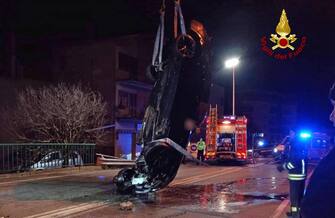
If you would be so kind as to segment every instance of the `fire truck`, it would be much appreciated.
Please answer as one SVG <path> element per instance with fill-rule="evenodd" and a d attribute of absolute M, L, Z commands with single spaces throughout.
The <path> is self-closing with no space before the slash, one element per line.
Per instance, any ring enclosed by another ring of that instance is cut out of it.
<path fill-rule="evenodd" d="M 247 160 L 247 118 L 244 116 L 228 116 L 218 117 L 218 113 L 217 106 L 213 107 L 210 106 L 209 115 L 207 119 L 206 128 L 206 145 L 205 156 L 206 160 L 230 160 L 243 161 L 243 162 Z"/>

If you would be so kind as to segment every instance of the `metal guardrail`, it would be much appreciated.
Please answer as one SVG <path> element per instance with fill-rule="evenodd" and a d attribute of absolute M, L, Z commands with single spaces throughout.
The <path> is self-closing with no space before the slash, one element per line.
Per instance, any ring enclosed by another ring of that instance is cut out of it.
<path fill-rule="evenodd" d="M 76 144 L 54 143 L 7 143 L 5 144 L 0 144 L 0 173 L 17 172 L 21 171 L 38 170 L 60 168 L 74 166 L 95 165 L 95 144 Z"/>
<path fill-rule="evenodd" d="M 105 169 L 109 167 L 116 166 L 133 166 L 136 164 L 135 161 L 136 160 L 129 160 L 113 156 L 97 153 L 97 164 L 102 166 L 103 169 Z"/>

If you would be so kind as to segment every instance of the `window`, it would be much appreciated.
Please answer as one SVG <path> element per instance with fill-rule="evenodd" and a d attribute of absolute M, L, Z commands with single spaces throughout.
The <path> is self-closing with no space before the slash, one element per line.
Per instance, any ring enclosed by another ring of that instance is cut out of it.
<path fill-rule="evenodd" d="M 48 154 L 40 161 L 43 162 L 47 162 L 55 160 L 60 160 L 60 153 L 58 152 L 53 152 Z"/>
<path fill-rule="evenodd" d="M 55 160 L 59 160 L 60 159 L 60 155 L 59 152 L 53 152 L 55 153 L 51 153 L 50 157 L 51 155 L 50 161 Z"/>
<path fill-rule="evenodd" d="M 136 94 L 126 92 L 126 91 L 119 90 L 118 93 L 118 109 L 120 110 L 127 111 L 125 112 L 127 116 L 136 116 L 136 107 L 137 103 Z"/>
<path fill-rule="evenodd" d="M 119 53 L 118 55 L 119 61 L 118 65 L 120 70 L 124 71 L 129 72 L 129 79 L 133 79 L 135 80 L 137 79 L 137 75 L 138 61 L 136 58 L 130 56 L 123 53 Z"/>

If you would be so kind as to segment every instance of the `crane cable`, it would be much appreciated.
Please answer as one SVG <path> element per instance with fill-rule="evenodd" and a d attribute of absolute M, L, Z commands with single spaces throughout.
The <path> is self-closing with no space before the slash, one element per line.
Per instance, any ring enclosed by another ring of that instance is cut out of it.
<path fill-rule="evenodd" d="M 162 3 L 160 11 L 160 23 L 157 31 L 154 45 L 154 49 L 152 59 L 152 66 L 156 67 L 157 69 L 161 71 L 162 69 L 162 58 L 163 50 L 164 36 L 164 32 L 165 24 L 164 26 L 165 20 L 165 0 L 163 0 Z"/>

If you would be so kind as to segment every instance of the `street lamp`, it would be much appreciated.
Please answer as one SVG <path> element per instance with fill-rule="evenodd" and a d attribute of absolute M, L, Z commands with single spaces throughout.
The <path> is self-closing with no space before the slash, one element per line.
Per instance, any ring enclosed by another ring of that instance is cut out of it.
<path fill-rule="evenodd" d="M 239 59 L 237 58 L 232 58 L 225 61 L 225 67 L 228 68 L 232 68 L 233 72 L 233 83 L 232 87 L 233 85 L 232 107 L 232 112 L 233 114 L 231 115 L 235 116 L 235 69 L 236 67 L 239 63 Z"/>

